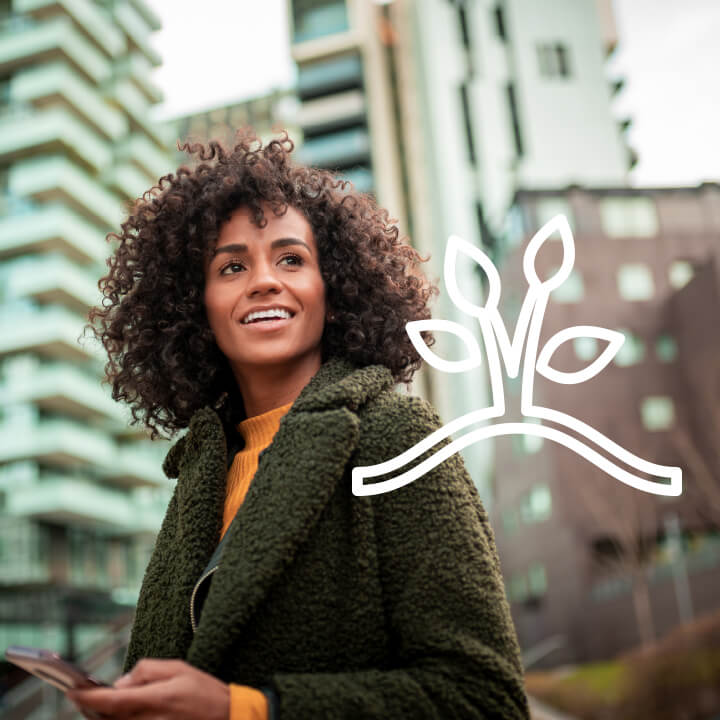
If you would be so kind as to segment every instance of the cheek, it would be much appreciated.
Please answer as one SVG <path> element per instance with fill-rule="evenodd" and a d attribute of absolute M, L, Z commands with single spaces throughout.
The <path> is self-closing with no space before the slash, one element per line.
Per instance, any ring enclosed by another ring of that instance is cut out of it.
<path fill-rule="evenodd" d="M 216 326 L 221 317 L 222 306 L 221 299 L 216 292 L 209 291 L 204 294 L 204 301 L 205 309 L 208 321 L 211 327 Z"/>

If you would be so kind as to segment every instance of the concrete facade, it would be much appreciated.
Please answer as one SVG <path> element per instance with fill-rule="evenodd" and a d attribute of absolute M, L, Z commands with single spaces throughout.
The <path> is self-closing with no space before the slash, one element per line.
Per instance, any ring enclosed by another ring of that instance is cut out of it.
<path fill-rule="evenodd" d="M 47 647 L 73 656 L 101 636 L 107 619 L 134 606 L 145 565 L 171 491 L 160 465 L 169 445 L 163 441 L 151 442 L 142 430 L 128 427 L 129 416 L 100 382 L 106 357 L 90 337 L 78 342 L 90 307 L 101 301 L 97 281 L 106 272 L 105 259 L 112 251 L 105 234 L 117 230 L 130 202 L 173 167 L 166 130 L 151 121 L 149 111 L 162 95 L 148 78 L 150 70 L 161 62 L 148 40 L 160 23 L 142 0 L 4 0 L 0 10 L 0 649 L 12 644 Z"/>

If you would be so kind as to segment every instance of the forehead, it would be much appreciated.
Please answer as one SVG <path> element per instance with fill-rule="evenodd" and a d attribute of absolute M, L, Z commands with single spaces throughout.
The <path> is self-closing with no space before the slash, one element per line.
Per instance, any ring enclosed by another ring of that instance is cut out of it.
<path fill-rule="evenodd" d="M 253 221 L 252 211 L 245 207 L 235 210 L 227 221 L 221 226 L 216 247 L 233 243 L 255 244 L 259 243 L 268 244 L 274 239 L 284 237 L 294 237 L 304 240 L 311 248 L 315 250 L 315 242 L 310 224 L 301 212 L 291 205 L 282 216 L 276 216 L 269 206 L 263 206 L 264 219 L 268 222 L 264 227 L 258 227 Z"/>

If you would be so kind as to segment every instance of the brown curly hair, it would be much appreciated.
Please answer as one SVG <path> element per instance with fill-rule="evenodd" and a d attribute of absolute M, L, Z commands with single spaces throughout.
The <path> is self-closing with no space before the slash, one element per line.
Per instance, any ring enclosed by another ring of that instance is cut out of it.
<path fill-rule="evenodd" d="M 222 227 L 236 209 L 247 206 L 259 228 L 267 223 L 261 206 L 266 203 L 278 217 L 292 205 L 308 220 L 316 241 L 328 307 L 334 317 L 326 321 L 322 339 L 322 363 L 332 356 L 345 357 L 356 365 L 383 364 L 391 370 L 395 382 L 409 383 L 422 361 L 405 331 L 407 321 L 431 318 L 428 302 L 440 290 L 419 270 L 418 263 L 428 261 L 399 237 L 398 228 L 371 195 L 355 192 L 349 182 L 336 179 L 330 172 L 295 164 L 290 158 L 294 145 L 286 133 L 264 145 L 250 129 L 239 132 L 232 149 L 217 142 L 177 144 L 179 149 L 199 158 L 194 167 L 184 166 L 162 178 L 135 203 L 119 233 L 109 233 L 108 240 L 119 241 L 107 263 L 110 271 L 98 282 L 104 301 L 89 312 L 90 329 L 102 343 L 109 358 L 104 370 L 114 398 L 130 404 L 133 424 L 142 422 L 156 439 L 161 430 L 171 436 L 188 425 L 194 412 L 207 405 L 219 406 L 219 397 L 228 397 L 220 416 L 229 424 L 243 418 L 242 399 L 228 363 L 211 334 L 204 305 L 204 268 Z M 427 345 L 435 343 L 431 332 L 422 333 Z"/>

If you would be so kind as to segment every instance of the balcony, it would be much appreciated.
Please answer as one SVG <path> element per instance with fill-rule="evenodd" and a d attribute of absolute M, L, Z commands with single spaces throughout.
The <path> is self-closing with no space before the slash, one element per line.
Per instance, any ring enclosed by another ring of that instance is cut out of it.
<path fill-rule="evenodd" d="M 362 123 L 366 116 L 366 106 L 364 94 L 359 90 L 351 90 L 346 92 L 331 95 L 302 103 L 296 119 L 299 126 L 306 132 L 326 132 L 345 126 Z"/>
<path fill-rule="evenodd" d="M 5 165 L 24 158 L 51 153 L 65 153 L 93 172 L 100 172 L 112 163 L 112 152 L 108 144 L 99 137 L 73 114 L 64 108 L 56 107 L 40 111 L 30 109 L 26 110 L 15 108 L 0 114 L 0 159 Z"/>
<path fill-rule="evenodd" d="M 163 461 L 171 446 L 165 441 L 136 440 L 131 442 L 118 444 L 113 464 L 105 463 L 100 473 L 114 484 L 126 486 L 153 485 L 162 486 L 166 481 L 162 468 Z"/>
<path fill-rule="evenodd" d="M 157 178 L 148 179 L 147 175 L 134 166 L 126 164 L 122 164 L 111 169 L 104 177 L 105 184 L 116 190 L 127 199 L 134 200 L 139 197 L 153 185 L 157 182 Z"/>
<path fill-rule="evenodd" d="M 10 81 L 10 105 L 30 104 L 39 109 L 49 104 L 56 105 L 60 102 L 69 108 L 109 140 L 116 140 L 127 134 L 128 123 L 123 114 L 103 101 L 95 89 L 78 74 L 64 63 L 52 63 L 17 73 Z"/>
<path fill-rule="evenodd" d="M 12 353 L 25 352 L 37 353 L 44 357 L 77 363 L 84 363 L 89 360 L 106 359 L 98 343 L 89 338 L 81 345 L 78 341 L 86 321 L 85 318 L 60 307 L 34 308 L 26 306 L 19 307 L 7 305 L 0 307 L 0 356 Z"/>
<path fill-rule="evenodd" d="M 11 300 L 18 298 L 30 298 L 41 304 L 58 304 L 85 316 L 89 308 L 100 303 L 103 297 L 97 285 L 102 269 L 87 270 L 71 262 L 60 255 L 44 255 L 23 257 L 5 264 L 2 269 L 2 275 L 5 279 L 5 297 Z"/>
<path fill-rule="evenodd" d="M 151 30 L 156 31 L 161 29 L 161 20 L 155 13 L 145 0 L 130 0 L 131 4 L 139 14 Z"/>
<path fill-rule="evenodd" d="M 3 584 L 34 582 L 48 582 L 51 578 L 51 573 L 47 531 L 36 523 L 24 518 L 4 515 L 0 528 L 0 545 L 8 548 L 12 548 L 12 552 L 3 553 L 0 557 L 0 576 Z"/>
<path fill-rule="evenodd" d="M 366 128 L 356 128 L 321 136 L 305 141 L 298 151 L 300 162 L 306 164 L 318 167 L 333 168 L 341 168 L 348 167 L 354 164 L 367 164 L 370 156 L 370 141 Z"/>
<path fill-rule="evenodd" d="M 73 25 L 72 21 L 67 18 L 56 18 L 40 23 L 12 18 L 0 24 L 0 74 L 7 75 L 24 65 L 33 65 L 58 60 L 70 63 L 80 74 L 94 84 L 100 84 L 110 79 L 112 72 L 111 64 L 104 55 L 93 46 Z"/>
<path fill-rule="evenodd" d="M 143 55 L 138 52 L 134 52 L 129 54 L 125 61 L 121 66 L 128 76 L 135 84 L 137 88 L 152 105 L 163 101 L 163 94 L 159 87 L 153 83 L 150 78 L 154 67 L 147 60 Z"/>
<path fill-rule="evenodd" d="M 0 213 L 0 260 L 27 253 L 60 252 L 70 259 L 84 264 L 91 263 L 101 264 L 110 253 L 110 249 L 105 245 L 103 233 L 92 224 L 62 205 L 45 205 L 27 214 L 19 215 Z"/>
<path fill-rule="evenodd" d="M 126 113 L 134 130 L 139 130 L 152 138 L 157 144 L 161 150 L 165 150 L 169 143 L 168 133 L 162 126 L 151 121 L 149 112 L 150 106 L 146 98 L 128 78 L 124 78 L 115 83 L 114 87 L 109 91 L 107 99 L 113 102 Z"/>
<path fill-rule="evenodd" d="M 293 12 L 293 43 L 301 43 L 336 34 L 347 32 L 349 28 L 349 21 L 346 0 L 331 0 L 304 2 L 297 0 L 292 4 Z"/>
<path fill-rule="evenodd" d="M 19 14 L 28 15 L 38 20 L 43 20 L 49 17 L 55 17 L 61 13 L 71 18 L 77 28 L 82 32 L 84 37 L 95 45 L 111 58 L 115 58 L 125 50 L 126 44 L 123 35 L 97 5 L 89 0 L 14 0 L 13 9 Z"/>
<path fill-rule="evenodd" d="M 66 203 L 93 222 L 97 222 L 101 227 L 110 228 L 118 227 L 123 217 L 123 206 L 118 198 L 106 190 L 94 179 L 79 168 L 66 158 L 58 156 L 51 156 L 46 158 L 35 158 L 13 165 L 10 170 L 8 183 L 10 193 L 17 197 L 28 197 L 40 203 Z"/>
<path fill-rule="evenodd" d="M 125 424 L 126 416 L 123 405 L 112 400 L 109 389 L 101 384 L 100 378 L 67 363 L 43 363 L 35 356 L 16 356 L 6 360 L 2 366 L 4 381 L 0 383 L 0 406 L 8 406 L 20 403 L 30 403 L 47 412 L 75 417 L 92 425 L 97 425 L 108 419 L 119 424 Z"/>
<path fill-rule="evenodd" d="M 149 35 L 153 27 L 148 22 L 147 16 L 138 12 L 136 8 L 128 2 L 115 5 L 115 20 L 127 35 L 130 46 L 138 49 L 153 67 L 159 66 L 163 60 L 149 43 Z"/>
<path fill-rule="evenodd" d="M 363 71 L 360 56 L 356 54 L 333 57 L 319 61 L 307 62 L 299 66 L 298 79 L 298 92 L 300 99 L 304 101 L 338 92 L 361 88 L 363 84 Z"/>
<path fill-rule="evenodd" d="M 148 140 L 145 135 L 137 133 L 132 135 L 122 144 L 117 147 L 117 160 L 127 160 L 131 162 L 140 170 L 147 174 L 147 180 L 155 183 L 162 176 L 174 170 L 174 163 L 169 153 L 159 150 L 157 146 Z"/>
<path fill-rule="evenodd" d="M 0 425 L 0 463 L 11 463 L 28 460 L 74 469 L 84 465 L 92 469 L 93 474 L 104 479 L 111 485 L 127 487 L 153 486 L 164 487 L 167 482 L 162 471 L 162 462 L 169 448 L 167 443 L 152 443 L 146 440 L 119 445 L 110 436 L 87 425 L 67 418 L 38 419 L 32 406 L 6 406 L 5 419 Z M 30 411 L 24 414 L 18 412 L 18 408 Z"/>
<path fill-rule="evenodd" d="M 81 477 L 46 474 L 41 474 L 36 482 L 15 488 L 7 497 L 5 512 L 11 516 L 65 525 L 82 526 L 98 529 L 115 534 L 134 534 L 142 532 L 158 532 L 166 509 L 158 503 L 149 506 L 138 503 L 131 493 L 89 482 Z"/>

